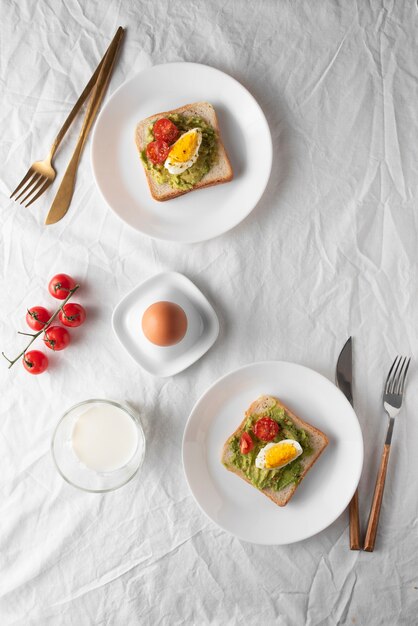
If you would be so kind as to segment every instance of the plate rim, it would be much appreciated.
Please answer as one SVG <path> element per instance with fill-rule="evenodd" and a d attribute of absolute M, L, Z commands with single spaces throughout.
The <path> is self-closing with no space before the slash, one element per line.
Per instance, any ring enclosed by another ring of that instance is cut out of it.
<path fill-rule="evenodd" d="M 354 408 L 340 389 L 332 381 L 322 374 L 314 369 L 304 365 L 290 361 L 280 360 L 263 360 L 245 364 L 227 372 L 212 383 L 200 396 L 194 404 L 190 411 L 183 431 L 182 444 L 182 461 L 183 471 L 189 491 L 199 508 L 209 520 L 219 528 L 242 541 L 254 545 L 278 546 L 283 545 L 292 545 L 306 540 L 317 535 L 325 530 L 337 520 L 347 508 L 358 486 L 364 466 L 364 441 L 360 423 Z M 312 534 L 307 534 L 297 540 L 271 543 L 271 541 L 253 541 L 237 533 L 232 531 L 213 519 L 205 510 L 197 498 L 190 484 L 185 463 L 185 442 L 187 430 L 191 421 L 192 417 L 199 405 L 210 392 L 219 384 L 229 377 L 249 368 L 269 365 L 273 364 L 292 365 L 314 374 L 322 379 L 336 390 L 354 417 L 358 430 L 361 456 L 361 460 L 355 481 L 355 485 L 346 503 L 332 520 L 327 522 Z"/>
<path fill-rule="evenodd" d="M 206 296 L 192 280 L 180 272 L 173 270 L 167 270 L 152 275 L 136 285 L 118 301 L 112 312 L 111 321 L 112 329 L 119 343 L 134 361 L 138 365 L 146 372 L 154 377 L 163 378 L 168 378 L 184 371 L 193 365 L 205 355 L 215 343 L 219 335 L 220 326 L 218 317 L 214 308 Z M 115 319 L 125 301 L 138 289 L 162 277 L 163 276 L 171 276 L 180 277 L 181 280 L 189 283 L 202 299 L 206 308 L 206 312 L 209 313 L 213 327 L 213 334 L 207 342 L 202 342 L 203 350 L 199 352 L 198 356 L 181 368 L 169 369 L 162 373 L 157 373 L 150 370 L 142 363 L 139 362 L 123 342 L 115 327 Z"/>
<path fill-rule="evenodd" d="M 188 244 L 199 243 L 220 237 L 227 232 L 235 228 L 249 216 L 259 203 L 263 196 L 270 180 L 273 162 L 273 143 L 271 131 L 265 113 L 256 99 L 246 86 L 226 72 L 210 65 L 206 64 L 187 61 L 173 61 L 175 62 L 161 63 L 152 65 L 139 71 L 116 88 L 109 97 L 99 112 L 98 116 L 94 125 L 90 147 L 90 161 L 94 180 L 101 197 L 114 214 L 125 224 L 142 235 L 158 241 L 164 241 L 182 244 Z M 94 155 L 97 132 L 100 122 L 112 100 L 116 97 L 119 92 L 130 84 L 136 81 L 143 73 L 152 71 L 155 69 L 165 67 L 171 67 L 176 66 L 191 66 L 204 68 L 225 76 L 236 84 L 247 93 L 248 97 L 252 100 L 260 115 L 260 119 L 265 126 L 268 149 L 266 153 L 268 160 L 268 166 L 266 170 L 266 175 L 255 202 L 251 208 L 236 221 L 232 224 L 224 228 L 214 235 L 206 236 L 202 235 L 197 238 L 174 239 L 162 236 L 152 235 L 124 220 L 108 201 L 104 194 L 99 183 L 96 169 L 97 165 Z"/>

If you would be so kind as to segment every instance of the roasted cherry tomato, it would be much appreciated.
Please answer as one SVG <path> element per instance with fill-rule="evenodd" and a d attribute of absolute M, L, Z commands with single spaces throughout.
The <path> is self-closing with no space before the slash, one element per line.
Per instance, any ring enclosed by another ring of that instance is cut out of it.
<path fill-rule="evenodd" d="M 248 433 L 244 431 L 241 436 L 240 441 L 240 450 L 242 454 L 248 454 L 254 447 L 254 443 L 251 437 Z"/>
<path fill-rule="evenodd" d="M 70 303 L 65 304 L 59 314 L 59 319 L 64 326 L 71 327 L 77 327 L 83 324 L 86 318 L 86 312 L 84 308 L 79 304 L 70 302 Z"/>
<path fill-rule="evenodd" d="M 156 140 L 160 140 L 170 144 L 174 143 L 179 136 L 180 132 L 176 125 L 167 118 L 161 118 L 155 122 L 152 131 Z"/>
<path fill-rule="evenodd" d="M 58 299 L 63 300 L 68 296 L 70 291 L 77 285 L 73 278 L 68 275 L 64 274 L 56 274 L 50 281 L 48 286 L 49 292 L 52 296 Z"/>
<path fill-rule="evenodd" d="M 29 327 L 36 331 L 40 330 L 44 327 L 51 317 L 51 313 L 45 308 L 41 306 L 37 306 L 29 308 L 26 315 L 26 320 Z"/>
<path fill-rule="evenodd" d="M 263 417 L 258 420 L 254 425 L 253 429 L 254 433 L 257 437 L 263 441 L 268 442 L 274 439 L 277 435 L 279 431 L 279 424 L 274 420 L 268 417 Z"/>
<path fill-rule="evenodd" d="M 25 354 L 22 360 L 24 368 L 30 373 L 35 375 L 43 373 L 47 369 L 48 365 L 48 359 L 46 355 L 40 351 L 36 350 L 33 350 L 26 353 Z"/>
<path fill-rule="evenodd" d="M 66 329 L 59 326 L 50 326 L 45 332 L 44 337 L 44 341 L 47 347 L 55 351 L 59 351 L 65 349 L 69 345 L 70 341 L 70 334 Z"/>
<path fill-rule="evenodd" d="M 147 145 L 146 152 L 147 158 L 154 164 L 162 164 L 166 159 L 168 155 L 170 150 L 170 146 L 165 141 L 159 140 L 151 142 Z"/>

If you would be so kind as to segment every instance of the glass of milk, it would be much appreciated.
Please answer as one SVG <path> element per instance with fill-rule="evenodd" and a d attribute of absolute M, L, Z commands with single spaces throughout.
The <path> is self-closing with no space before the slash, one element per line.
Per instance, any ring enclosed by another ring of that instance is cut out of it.
<path fill-rule="evenodd" d="M 117 489 L 131 480 L 141 467 L 145 451 L 145 437 L 138 418 L 131 410 L 113 401 L 96 399 L 82 402 L 74 406 L 65 413 L 58 423 L 52 439 L 52 454 L 56 467 L 63 478 L 75 487 L 92 492 L 103 492 Z"/>

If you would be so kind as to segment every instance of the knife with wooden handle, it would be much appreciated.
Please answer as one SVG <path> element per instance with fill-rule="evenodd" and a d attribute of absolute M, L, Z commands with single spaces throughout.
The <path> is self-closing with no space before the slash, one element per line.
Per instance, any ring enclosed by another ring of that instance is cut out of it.
<path fill-rule="evenodd" d="M 105 56 L 95 85 L 90 98 L 77 143 L 76 147 L 45 221 L 45 224 L 53 224 L 59 221 L 66 213 L 70 205 L 73 194 L 77 169 L 82 151 L 94 120 L 99 109 L 102 101 L 111 75 L 118 50 L 124 34 L 124 29 L 119 27 L 111 43 Z"/>
<path fill-rule="evenodd" d="M 339 388 L 344 394 L 353 407 L 352 382 L 352 338 L 350 337 L 345 344 L 338 358 L 336 369 L 336 381 Z M 359 517 L 358 490 L 357 488 L 349 505 L 349 523 L 350 545 L 350 550 L 360 550 L 360 530 Z"/>

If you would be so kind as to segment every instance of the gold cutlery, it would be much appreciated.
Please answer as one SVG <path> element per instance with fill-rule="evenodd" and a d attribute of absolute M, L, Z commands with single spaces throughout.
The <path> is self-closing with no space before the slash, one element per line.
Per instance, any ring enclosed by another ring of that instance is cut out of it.
<path fill-rule="evenodd" d="M 382 502 L 388 463 L 395 418 L 401 409 L 406 377 L 411 359 L 406 357 L 402 357 L 398 356 L 393 363 L 388 375 L 385 386 L 383 401 L 384 409 L 389 418 L 388 428 L 375 487 L 367 528 L 364 545 L 364 550 L 371 552 L 374 550 L 381 507 Z"/>
<path fill-rule="evenodd" d="M 58 222 L 66 213 L 69 207 L 73 194 L 77 169 L 80 157 L 91 127 L 103 99 L 112 71 L 119 46 L 124 34 L 124 29 L 120 26 L 106 54 L 90 99 L 79 136 L 75 150 L 65 173 L 44 224 L 52 224 Z"/>
<path fill-rule="evenodd" d="M 53 158 L 62 140 L 96 83 L 107 53 L 108 53 L 113 42 L 118 35 L 119 29 L 99 64 L 65 121 L 62 127 L 58 133 L 51 147 L 49 154 L 45 160 L 33 162 L 28 171 L 16 188 L 9 197 L 17 201 L 23 196 L 19 203 L 22 204 L 32 196 L 25 206 L 28 207 L 44 193 L 52 183 L 56 177 L 56 173 L 52 163 Z M 16 195 L 20 190 L 20 194 Z"/>

